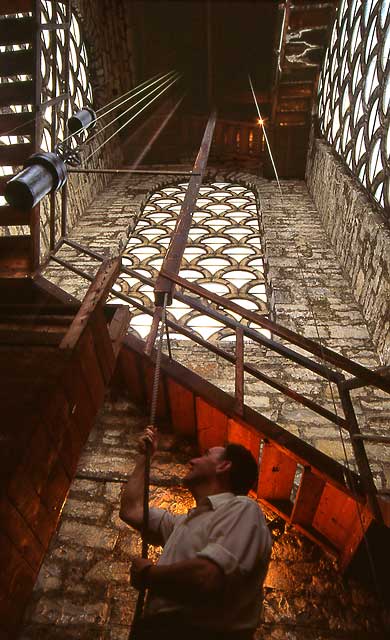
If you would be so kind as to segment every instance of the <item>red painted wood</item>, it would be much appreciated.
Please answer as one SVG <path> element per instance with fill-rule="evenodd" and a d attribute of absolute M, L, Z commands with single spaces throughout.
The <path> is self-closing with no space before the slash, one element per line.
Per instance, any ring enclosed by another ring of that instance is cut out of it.
<path fill-rule="evenodd" d="M 346 544 L 352 527 L 357 521 L 358 514 L 356 502 L 351 498 L 340 491 L 328 483 L 324 488 L 313 522 L 313 527 L 321 533 L 333 543 L 335 547 L 342 551 Z"/>
<path fill-rule="evenodd" d="M 181 435 L 186 436 L 191 436 L 195 435 L 196 431 L 195 400 L 193 393 L 181 385 L 170 379 L 167 381 L 167 385 L 170 407 L 171 421 L 174 430 Z"/>
<path fill-rule="evenodd" d="M 251 451 L 256 461 L 258 461 L 260 448 L 261 438 L 257 432 L 249 426 L 236 420 L 230 419 L 228 423 L 228 442 L 241 444 Z"/>
<path fill-rule="evenodd" d="M 294 507 L 291 516 L 291 520 L 293 523 L 297 523 L 303 526 L 311 526 L 326 483 L 323 479 L 311 472 L 310 468 L 305 468 L 303 471 L 299 487 L 295 498 Z"/>
<path fill-rule="evenodd" d="M 214 446 L 222 446 L 226 443 L 228 435 L 228 418 L 224 413 L 206 402 L 197 396 L 196 401 L 196 410 L 198 433 L 198 441 L 200 449 L 202 452 Z"/>
<path fill-rule="evenodd" d="M 297 466 L 295 461 L 271 444 L 266 442 L 264 445 L 261 457 L 258 487 L 258 497 L 267 499 L 268 501 L 279 500 L 289 500 Z"/>

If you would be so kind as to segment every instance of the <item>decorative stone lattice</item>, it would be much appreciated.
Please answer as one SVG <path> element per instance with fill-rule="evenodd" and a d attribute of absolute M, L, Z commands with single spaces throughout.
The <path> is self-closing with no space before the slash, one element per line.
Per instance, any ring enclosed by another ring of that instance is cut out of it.
<path fill-rule="evenodd" d="M 57 121 L 56 142 L 63 140 L 66 129 L 66 121 L 74 112 L 86 106 L 92 106 L 92 89 L 88 77 L 88 58 L 86 49 L 82 38 L 79 20 L 72 12 L 70 27 L 69 60 L 69 89 L 70 99 L 68 103 L 61 103 L 59 110 L 57 107 Z M 65 44 L 65 31 L 59 28 L 56 32 L 57 83 L 55 88 L 52 70 L 50 32 L 46 30 L 42 30 L 42 51 L 41 58 L 42 92 L 41 100 L 44 102 L 64 92 L 65 88 L 65 76 L 64 72 L 66 51 Z M 42 24 L 54 22 L 59 23 L 66 23 L 66 12 L 65 3 L 57 2 L 57 16 L 53 15 L 53 6 L 51 0 L 42 0 L 42 6 L 41 18 Z M 50 129 L 53 107 L 48 107 L 43 114 L 43 138 L 42 145 L 45 150 L 50 150 L 52 145 Z"/>
<path fill-rule="evenodd" d="M 259 216 L 254 193 L 241 185 L 225 183 L 214 183 L 201 188 L 179 275 L 191 282 L 195 282 L 206 289 L 235 302 L 245 308 L 266 315 L 269 309 L 259 226 Z M 163 262 L 188 184 L 184 183 L 157 191 L 149 198 L 123 255 L 123 264 L 138 271 L 145 276 L 156 279 Z M 168 310 L 168 317 L 188 327 L 206 339 L 234 340 L 234 332 L 211 318 L 191 309 L 175 299 Z M 129 296 L 151 308 L 154 303 L 153 287 L 123 273 L 115 285 L 116 290 Z M 130 327 L 143 338 L 148 334 L 152 317 L 133 308 L 134 315 Z M 254 328 L 258 328 L 265 334 L 270 335 L 252 323 L 245 323 Z M 183 335 L 174 333 L 171 337 L 182 339 Z M 112 302 L 124 303 L 119 299 L 113 298 Z"/>
<path fill-rule="evenodd" d="M 390 203 L 390 0 L 343 0 L 333 31 L 330 45 L 327 51 L 319 86 L 319 111 L 320 127 L 326 139 L 343 158 L 353 173 L 381 206 L 388 210 Z"/>
<path fill-rule="evenodd" d="M 49 106 L 44 110 L 41 120 L 42 131 L 41 148 L 46 151 L 51 150 L 54 144 L 64 139 L 66 128 L 66 123 L 71 114 L 85 106 L 92 106 L 92 88 L 87 76 L 88 61 L 86 49 L 82 39 L 79 21 L 76 15 L 72 12 L 70 29 L 69 74 L 69 87 L 70 99 L 54 106 Z M 41 32 L 41 79 L 42 85 L 41 104 L 65 92 L 65 58 L 66 54 L 65 37 L 65 31 L 60 29 L 53 31 L 44 28 Z M 65 2 L 56 2 L 56 14 L 54 14 L 52 0 L 41 0 L 41 21 L 42 25 L 49 23 L 63 24 L 67 22 Z M 25 136 L 20 136 L 16 130 L 0 137 L 0 144 L 12 144 L 29 142 L 29 138 Z M 32 105 L 13 105 L 2 109 L 3 113 L 31 112 L 31 116 L 33 121 Z M 14 44 L 0 47 L 0 52 L 8 52 L 31 49 L 31 44 Z M 1 78 L 0 82 L 15 82 L 33 80 L 31 75 L 16 75 Z M 57 68 L 57 78 L 55 87 L 52 65 L 52 37 L 55 37 L 55 57 Z M 55 140 L 52 142 L 51 127 L 54 108 L 57 116 Z M 0 175 L 10 175 L 14 172 L 13 167 L 0 167 Z M 29 17 L 32 13 L 14 14 L 18 17 Z"/>

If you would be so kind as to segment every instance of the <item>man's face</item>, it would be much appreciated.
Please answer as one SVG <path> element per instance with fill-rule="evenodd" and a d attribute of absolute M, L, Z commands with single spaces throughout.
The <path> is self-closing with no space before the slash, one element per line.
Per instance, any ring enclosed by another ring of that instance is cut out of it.
<path fill-rule="evenodd" d="M 217 446 L 209 449 L 201 456 L 193 459 L 189 461 L 190 469 L 183 479 L 183 484 L 188 487 L 194 486 L 200 483 L 206 482 L 215 478 L 219 469 L 225 453 L 225 448 Z"/>

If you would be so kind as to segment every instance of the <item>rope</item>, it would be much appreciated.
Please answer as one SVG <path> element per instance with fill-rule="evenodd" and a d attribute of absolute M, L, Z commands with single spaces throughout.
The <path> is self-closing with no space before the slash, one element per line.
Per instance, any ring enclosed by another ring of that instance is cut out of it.
<path fill-rule="evenodd" d="M 149 424 L 153 426 L 155 425 L 160 377 L 163 340 L 166 327 L 166 307 L 168 296 L 165 292 L 161 316 L 161 324 L 159 330 L 158 344 L 153 382 Z M 143 495 L 143 523 L 141 532 L 142 540 L 142 557 L 146 559 L 148 555 L 147 533 L 149 525 L 149 494 L 150 478 L 151 456 L 151 446 L 148 442 L 146 446 L 145 457 L 144 490 Z M 136 640 L 138 626 L 143 612 L 146 589 L 141 589 L 139 592 L 134 615 L 129 635 L 129 640 Z"/>

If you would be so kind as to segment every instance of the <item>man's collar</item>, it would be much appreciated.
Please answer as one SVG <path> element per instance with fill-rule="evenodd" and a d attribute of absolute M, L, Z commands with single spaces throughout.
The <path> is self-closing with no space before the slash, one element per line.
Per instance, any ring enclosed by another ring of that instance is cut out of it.
<path fill-rule="evenodd" d="M 230 492 L 225 492 L 223 493 L 215 494 L 207 497 L 210 503 L 213 510 L 214 510 L 221 506 L 225 503 L 235 498 L 235 494 L 234 494 Z"/>

